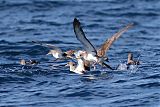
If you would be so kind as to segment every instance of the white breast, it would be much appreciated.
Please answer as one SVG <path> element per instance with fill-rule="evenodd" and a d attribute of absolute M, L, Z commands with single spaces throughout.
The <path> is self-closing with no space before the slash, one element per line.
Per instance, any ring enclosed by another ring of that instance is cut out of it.
<path fill-rule="evenodd" d="M 58 52 L 51 54 L 54 56 L 52 57 L 59 58 L 60 58 L 60 56 Z"/>
<path fill-rule="evenodd" d="M 91 54 L 88 54 L 86 58 L 85 59 L 89 61 L 93 61 L 97 62 L 98 60 L 99 59 Z"/>
<path fill-rule="evenodd" d="M 83 63 L 82 59 L 78 59 L 78 64 L 75 70 L 74 71 L 74 72 L 79 74 L 83 74 L 83 71 L 85 71 L 84 66 L 84 61 Z"/>
<path fill-rule="evenodd" d="M 76 58 L 80 58 L 80 55 L 85 52 L 80 50 L 74 53 L 74 54 Z"/>

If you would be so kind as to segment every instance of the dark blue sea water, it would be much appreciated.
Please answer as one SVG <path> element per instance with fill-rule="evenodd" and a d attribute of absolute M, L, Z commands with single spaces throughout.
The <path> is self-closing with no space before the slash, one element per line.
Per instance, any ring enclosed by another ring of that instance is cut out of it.
<path fill-rule="evenodd" d="M 160 0 L 95 0 L 91 1 L 83 0 L 56 0 L 58 1 L 50 0 L 0 0 L 0 106 L 3 107 L 160 107 Z M 136 70 L 112 71 L 108 69 L 96 69 L 96 71 L 91 71 L 90 75 L 94 76 L 94 79 L 86 78 L 88 76 L 70 73 L 68 68 L 63 66 L 68 61 L 61 61 L 53 62 L 54 58 L 51 56 L 46 56 L 49 49 L 39 45 L 32 43 L 32 41 L 40 41 L 43 43 L 49 43 L 55 45 L 63 50 L 74 49 L 84 49 L 80 43 L 76 38 L 74 33 L 72 24 L 74 17 L 77 17 L 81 22 L 86 35 L 93 44 L 97 47 L 101 45 L 105 40 L 127 24 L 133 22 L 134 26 L 113 44 L 107 54 L 110 60 L 109 64 L 114 67 L 121 63 L 126 62 L 128 52 L 133 52 L 135 59 L 140 58 L 141 63 Z M 25 60 L 33 59 L 38 60 L 40 64 L 32 67 L 28 66 L 23 68 L 19 63 L 19 59 L 27 59 Z"/>

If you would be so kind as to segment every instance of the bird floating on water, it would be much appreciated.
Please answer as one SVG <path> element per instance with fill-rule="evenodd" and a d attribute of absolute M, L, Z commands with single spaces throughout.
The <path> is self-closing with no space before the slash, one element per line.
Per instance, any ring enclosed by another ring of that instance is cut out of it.
<path fill-rule="evenodd" d="M 39 62 L 35 60 L 31 60 L 27 61 L 23 59 L 22 60 L 21 59 L 19 63 L 22 65 L 30 65 L 28 66 L 33 65 L 37 65 Z"/>
<path fill-rule="evenodd" d="M 133 60 L 133 54 L 132 53 L 128 53 L 128 57 L 127 64 L 130 65 L 139 65 L 140 63 L 140 61 L 138 60 Z"/>
<path fill-rule="evenodd" d="M 84 74 L 85 73 L 85 69 L 83 60 L 81 59 L 77 59 L 78 63 L 76 67 L 76 64 L 72 62 L 68 62 L 66 66 L 69 66 L 70 67 L 70 71 L 75 72 L 73 73 Z"/>
<path fill-rule="evenodd" d="M 127 69 L 132 70 L 137 69 L 137 68 L 140 63 L 140 61 L 138 60 L 133 60 L 133 55 L 130 51 L 128 54 L 128 58 L 126 63 L 122 63 L 117 66 L 117 70 L 129 70 Z"/>

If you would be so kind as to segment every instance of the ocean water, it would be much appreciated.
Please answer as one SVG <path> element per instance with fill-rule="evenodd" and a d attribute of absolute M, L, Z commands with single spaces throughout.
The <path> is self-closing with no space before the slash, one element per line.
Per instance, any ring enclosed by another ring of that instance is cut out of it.
<path fill-rule="evenodd" d="M 0 79 L 0 106 L 3 107 L 160 107 L 160 1 L 156 0 L 95 0 L 91 1 L 83 0 L 33 0 L 0 0 Z M 84 32 L 85 32 L 87 37 L 95 47 L 99 47 L 105 40 L 129 23 L 134 23 L 134 27 L 130 29 L 119 38 L 111 47 L 107 54 L 109 58 L 108 64 L 115 67 L 126 62 L 128 52 L 132 52 L 135 59 L 139 59 L 141 63 L 136 69 L 122 70 L 115 70 L 113 71 L 106 68 L 100 69 L 100 68 L 90 72 L 86 75 L 80 75 L 69 72 L 68 68 L 63 66 L 68 62 L 66 61 L 54 61 L 54 57 L 46 55 L 49 50 L 48 48 L 32 43 L 32 41 L 39 41 L 43 43 L 49 43 L 55 45 L 63 50 L 76 49 L 83 49 L 82 45 L 76 38 L 73 29 L 72 21 L 75 17 L 79 19 L 82 24 Z M 35 59 L 41 63 L 36 66 L 26 66 L 24 67 L 19 64 L 20 59 L 27 59 L 25 60 Z"/>

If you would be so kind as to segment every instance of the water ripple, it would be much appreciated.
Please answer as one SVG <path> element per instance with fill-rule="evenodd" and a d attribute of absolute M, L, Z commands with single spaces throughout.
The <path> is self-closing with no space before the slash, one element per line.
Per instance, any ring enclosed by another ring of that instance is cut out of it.
<path fill-rule="evenodd" d="M 126 107 L 130 106 L 145 107 L 153 107 L 158 104 L 160 98 L 159 89 L 160 84 L 159 81 L 160 75 L 159 71 L 160 65 L 159 61 L 160 55 L 160 48 L 159 25 L 160 20 L 159 18 L 160 2 L 156 0 L 145 0 L 139 1 L 127 0 L 95 0 L 91 1 L 85 0 L 65 0 L 61 1 L 55 0 L 2 0 L 0 3 L 0 11 L 1 15 L 0 26 L 0 73 L 0 97 L 1 101 L 0 106 L 44 106 L 42 107 L 48 106 L 52 107 L 54 106 L 73 107 L 77 106 L 88 107 L 107 107 L 105 106 L 114 107 Z M 110 61 L 106 63 L 115 68 L 120 64 L 126 63 L 128 52 L 133 52 L 135 59 L 140 59 L 141 63 L 135 70 L 128 69 L 124 70 L 116 70 L 112 71 L 105 68 L 98 68 L 89 72 L 84 75 L 80 75 L 69 72 L 69 68 L 63 66 L 69 61 L 54 61 L 53 56 L 46 55 L 50 49 L 31 42 L 34 41 L 39 41 L 43 43 L 52 44 L 60 48 L 65 51 L 71 49 L 83 49 L 82 45 L 76 38 L 73 28 L 72 22 L 75 16 L 81 21 L 85 33 L 87 37 L 95 47 L 99 47 L 104 41 L 126 25 L 127 24 L 133 22 L 135 26 L 129 30 L 119 39 L 113 44 L 107 54 Z M 21 59 L 29 60 L 34 59 L 40 62 L 38 65 L 32 66 L 22 66 L 18 64 Z"/>

